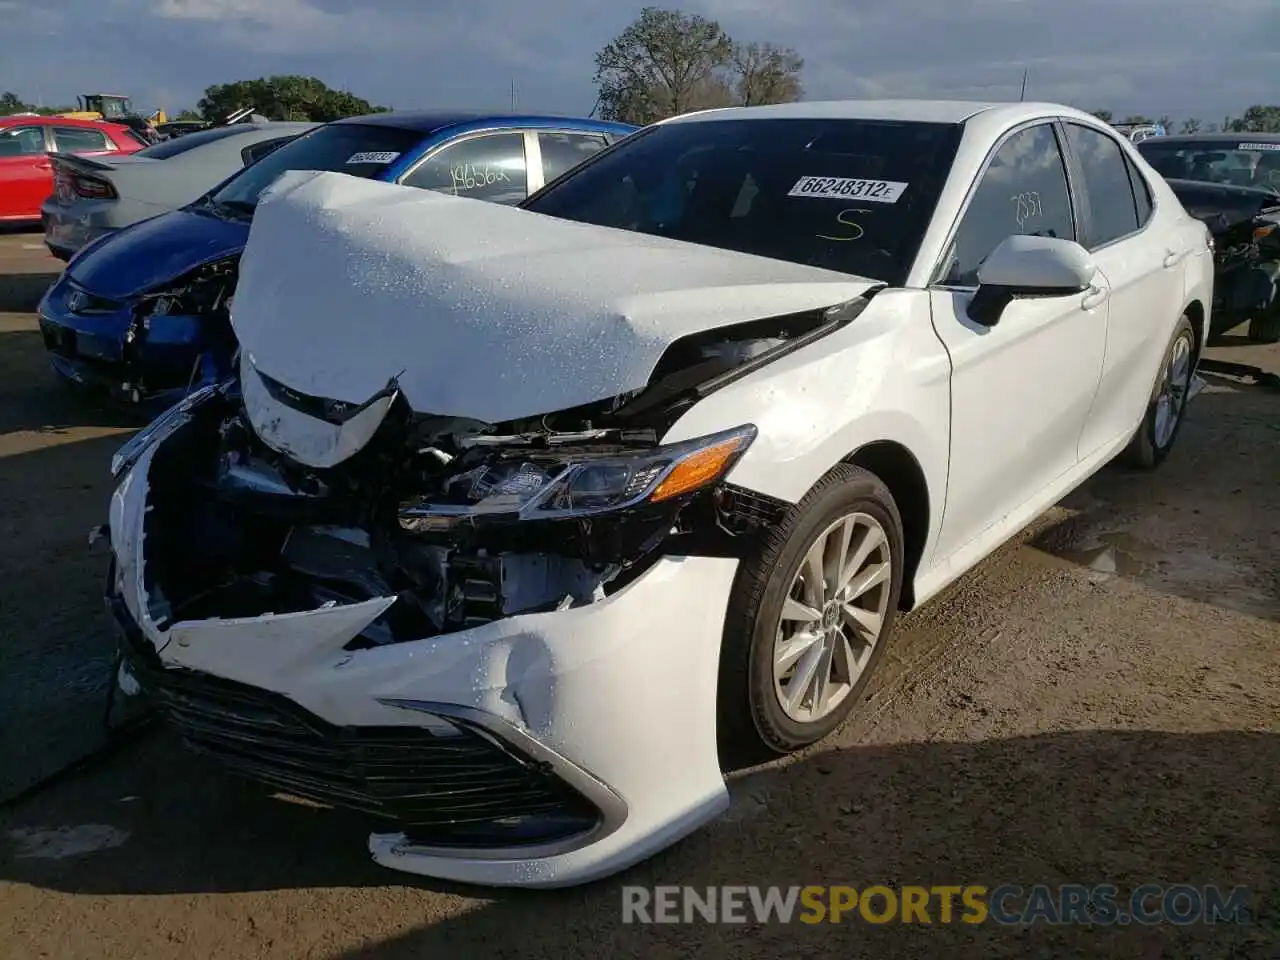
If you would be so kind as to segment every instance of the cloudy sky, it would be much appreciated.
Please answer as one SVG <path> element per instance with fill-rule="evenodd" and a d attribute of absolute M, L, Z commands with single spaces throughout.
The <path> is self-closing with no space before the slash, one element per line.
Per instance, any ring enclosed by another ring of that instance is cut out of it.
<path fill-rule="evenodd" d="M 370 100 L 399 107 L 507 108 L 514 78 L 521 108 L 567 113 L 588 112 L 596 96 L 591 81 L 594 53 L 635 17 L 643 3 L 504 0 L 152 0 L 0 0 L 0 88 L 46 104 L 71 102 L 76 93 L 94 89 L 132 94 L 137 107 L 192 107 L 208 84 L 281 73 L 311 74 Z M 1253 103 L 1280 100 L 1280 2 L 1273 0 L 877 0 L 687 0 L 674 6 L 715 17 L 735 39 L 771 41 L 795 47 L 807 60 L 805 82 L 809 99 L 880 96 L 1016 99 L 1024 68 L 1031 72 L 1027 98 L 1070 103 L 1085 108 L 1218 120 Z"/>

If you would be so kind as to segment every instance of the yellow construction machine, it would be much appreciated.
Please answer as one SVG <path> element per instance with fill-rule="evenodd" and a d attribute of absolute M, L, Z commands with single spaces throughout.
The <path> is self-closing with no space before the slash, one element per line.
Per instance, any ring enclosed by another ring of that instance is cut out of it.
<path fill-rule="evenodd" d="M 131 119 L 140 118 L 153 125 L 167 122 L 166 112 L 161 108 L 150 114 L 140 114 L 135 111 L 130 97 L 112 94 L 95 93 L 77 96 L 79 110 L 64 113 L 59 115 L 70 118 L 92 120 L 100 119 L 115 122 L 126 122 Z"/>

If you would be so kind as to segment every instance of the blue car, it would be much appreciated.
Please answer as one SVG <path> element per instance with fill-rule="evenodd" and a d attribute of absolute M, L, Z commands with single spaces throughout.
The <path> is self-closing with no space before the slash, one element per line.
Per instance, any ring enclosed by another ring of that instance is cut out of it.
<path fill-rule="evenodd" d="M 235 346 L 228 310 L 236 284 L 238 265 L 260 194 L 282 173 L 292 170 L 332 171 L 512 205 L 588 157 L 634 131 L 635 127 L 602 121 L 545 116 L 491 115 L 433 112 L 395 112 L 347 119 L 320 126 L 240 171 L 190 205 L 112 233 L 82 248 L 38 307 L 41 330 L 55 373 L 73 384 L 105 389 L 116 397 L 151 407 L 171 404 L 196 387 L 220 380 L 230 372 Z"/>

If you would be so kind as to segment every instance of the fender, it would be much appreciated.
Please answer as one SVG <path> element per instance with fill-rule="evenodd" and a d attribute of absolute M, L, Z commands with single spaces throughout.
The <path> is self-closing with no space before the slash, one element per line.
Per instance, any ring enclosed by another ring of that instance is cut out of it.
<path fill-rule="evenodd" d="M 796 504 L 825 473 L 861 448 L 876 441 L 892 441 L 906 448 L 916 458 L 924 475 L 931 507 L 922 565 L 927 566 L 943 513 L 949 458 L 950 410 L 950 361 L 931 324 L 926 292 L 897 289 L 880 292 L 861 315 L 846 327 L 777 360 L 704 398 L 682 415 L 662 440 L 668 444 L 740 425 L 742 410 L 766 411 L 753 421 L 760 434 L 726 479 L 737 485 Z"/>

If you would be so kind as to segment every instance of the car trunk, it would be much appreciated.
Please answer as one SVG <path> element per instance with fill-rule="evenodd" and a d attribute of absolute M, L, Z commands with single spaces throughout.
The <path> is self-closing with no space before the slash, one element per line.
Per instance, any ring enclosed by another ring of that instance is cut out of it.
<path fill-rule="evenodd" d="M 113 178 L 114 173 L 122 164 L 152 163 L 156 161 L 128 156 L 105 159 L 59 153 L 50 154 L 54 184 L 54 196 L 60 205 L 67 206 L 84 199 L 116 199 L 121 195 Z"/>

